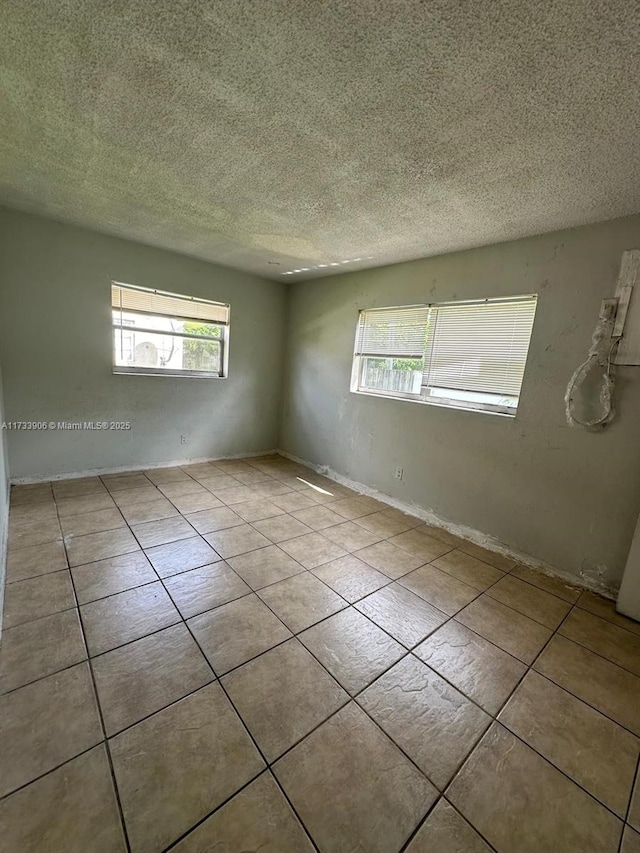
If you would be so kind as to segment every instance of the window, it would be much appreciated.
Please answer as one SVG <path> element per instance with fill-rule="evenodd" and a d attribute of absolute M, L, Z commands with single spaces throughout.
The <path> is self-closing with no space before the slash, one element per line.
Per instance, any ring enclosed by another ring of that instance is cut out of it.
<path fill-rule="evenodd" d="M 360 312 L 356 336 L 351 391 L 463 408 L 484 410 L 514 415 L 517 409 L 538 297 L 530 295 L 512 298 L 364 310 Z"/>
<path fill-rule="evenodd" d="M 111 283 L 114 345 L 113 373 L 134 373 L 138 374 L 225 378 L 227 374 L 230 305 L 118 283 Z"/>

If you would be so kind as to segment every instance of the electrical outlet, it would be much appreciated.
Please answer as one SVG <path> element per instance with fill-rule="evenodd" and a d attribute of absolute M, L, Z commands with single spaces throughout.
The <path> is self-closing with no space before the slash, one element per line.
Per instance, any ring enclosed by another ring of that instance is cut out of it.
<path fill-rule="evenodd" d="M 180 443 L 183 445 L 187 443 L 187 438 L 184 434 L 180 436 Z"/>
<path fill-rule="evenodd" d="M 395 478 L 402 480 L 403 478 L 404 472 L 403 468 L 400 467 L 396 467 L 395 472 Z"/>

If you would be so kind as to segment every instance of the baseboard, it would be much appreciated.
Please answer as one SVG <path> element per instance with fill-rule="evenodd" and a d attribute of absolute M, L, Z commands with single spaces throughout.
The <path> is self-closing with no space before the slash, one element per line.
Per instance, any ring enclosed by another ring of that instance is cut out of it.
<path fill-rule="evenodd" d="M 279 454 L 279 450 L 264 450 L 225 456 L 209 457 L 186 458 L 145 465 L 144 466 L 136 465 L 98 468 L 53 475 L 35 475 L 24 477 L 11 478 L 11 485 L 17 485 L 32 484 L 82 478 L 89 476 L 94 476 L 132 472 L 143 470 L 150 470 L 168 467 L 175 467 L 227 460 L 250 458 Z"/>
<path fill-rule="evenodd" d="M 563 571 L 533 556 L 517 550 L 509 546 L 492 536 L 472 528 L 443 519 L 418 505 L 405 502 L 378 491 L 364 484 L 351 480 L 326 466 L 313 463 L 282 450 L 277 450 L 278 454 L 292 461 L 302 465 L 338 483 L 418 518 L 433 526 L 441 528 L 457 536 L 501 554 L 519 563 L 537 570 L 547 575 L 564 581 L 578 587 L 595 592 L 615 600 L 617 595 L 617 590 L 603 585 L 595 581 Z"/>

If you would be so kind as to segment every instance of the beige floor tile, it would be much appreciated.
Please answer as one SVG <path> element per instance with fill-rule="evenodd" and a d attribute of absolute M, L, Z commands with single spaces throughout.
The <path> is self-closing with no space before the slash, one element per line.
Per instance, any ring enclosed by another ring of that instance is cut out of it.
<path fill-rule="evenodd" d="M 308 497 L 297 492 L 293 492 L 272 497 L 272 502 L 274 503 L 286 512 L 293 513 L 297 511 L 317 506 L 316 502 Z M 303 523 L 308 523 L 308 526 L 314 527 L 302 518 Z M 343 517 L 338 516 L 339 520 Z"/>
<path fill-rule="evenodd" d="M 350 608 L 334 615 L 300 634 L 299 639 L 336 679 L 347 692 L 354 695 L 362 690 L 406 653 L 406 649 L 354 608 Z"/>
<path fill-rule="evenodd" d="M 305 571 L 301 565 L 278 547 L 273 544 L 250 552 L 230 558 L 228 562 L 233 568 L 253 590 L 257 590 Z"/>
<path fill-rule="evenodd" d="M 183 517 L 176 517 L 153 521 L 133 526 L 132 530 L 142 549 L 148 549 L 155 546 L 193 537 L 194 529 Z"/>
<path fill-rule="evenodd" d="M 392 579 L 397 579 L 422 565 L 424 561 L 420 558 L 411 554 L 388 541 L 382 541 L 357 551 L 356 556 L 372 567 L 382 572 Z"/>
<path fill-rule="evenodd" d="M 526 671 L 526 665 L 464 626 L 452 620 L 437 630 L 413 651 L 417 656 L 461 691 L 492 715 L 496 715 Z"/>
<path fill-rule="evenodd" d="M 353 520 L 380 510 L 381 508 L 375 500 L 360 495 L 359 497 L 348 497 L 331 501 L 331 509 L 347 520 Z M 334 491 L 330 488 L 329 491 Z"/>
<path fill-rule="evenodd" d="M 191 833 L 174 848 L 175 853 L 207 853 L 217 848 L 222 851 L 259 851 L 263 853 L 313 853 L 313 848 L 306 834 L 272 776 L 268 772 L 261 775 Z"/>
<path fill-rule="evenodd" d="M 60 524 L 57 518 L 43 521 L 36 519 L 18 520 L 13 522 L 9 525 L 8 540 L 8 550 L 11 551 L 58 540 L 62 538 Z"/>
<path fill-rule="evenodd" d="M 541 572 L 525 566 L 518 565 L 509 573 L 530 584 L 559 597 L 570 603 L 575 603 L 580 595 L 580 590 L 573 587 L 561 579 L 547 575 Z"/>
<path fill-rule="evenodd" d="M 134 536 L 128 528 L 121 528 L 116 530 L 97 533 L 79 537 L 68 537 L 65 541 L 69 562 L 71 566 L 83 565 L 87 563 L 125 554 L 139 550 L 139 546 Z"/>
<path fill-rule="evenodd" d="M 72 609 L 53 614 L 49 616 L 11 628 L 4 628 L 2 635 L 2 645 L 0 649 L 0 693 L 6 692 L 75 664 L 85 659 L 87 655 L 77 609 Z"/>
<path fill-rule="evenodd" d="M 247 522 L 254 522 L 285 514 L 282 509 L 267 499 L 262 497 L 257 498 L 254 496 L 251 500 L 245 501 L 235 505 L 234 511 Z"/>
<path fill-rule="evenodd" d="M 416 525 L 407 517 L 389 517 L 385 511 L 379 511 L 363 517 L 356 519 L 356 523 L 361 526 L 384 539 L 397 535 L 413 528 Z"/>
<path fill-rule="evenodd" d="M 291 556 L 307 569 L 311 569 L 335 559 L 345 556 L 347 552 L 342 548 L 329 540 L 317 531 L 288 541 L 282 544 L 282 548 Z"/>
<path fill-rule="evenodd" d="M 419 529 L 412 529 L 389 539 L 389 542 L 420 558 L 424 562 L 429 562 L 452 550 L 451 546 L 423 532 Z"/>
<path fill-rule="evenodd" d="M 291 516 L 283 513 L 282 515 L 275 517 L 253 522 L 253 526 L 270 540 L 275 543 L 282 542 L 311 532 L 311 528 Z"/>
<path fill-rule="evenodd" d="M 69 853 L 125 853 L 126 848 L 109 765 L 104 745 L 100 745 L 83 754 L 0 802 L 0 820 L 3 850 L 30 853 L 63 851 Z"/>
<path fill-rule="evenodd" d="M 168 500 L 159 494 L 151 500 L 120 507 L 122 513 L 128 524 L 132 525 L 136 525 L 159 521 L 170 518 L 174 518 L 179 515 L 178 511 L 174 505 Z"/>
<path fill-rule="evenodd" d="M 344 523 L 344 517 L 332 511 L 329 506 L 313 505 L 307 508 L 303 508 L 291 513 L 293 517 L 300 521 L 313 530 L 319 530 Z"/>
<path fill-rule="evenodd" d="M 208 490 L 203 487 L 196 479 L 188 479 L 190 480 L 161 484 L 157 488 L 162 494 L 170 500 L 190 494 L 208 494 Z M 188 473 L 190 477 L 195 473 L 190 470 L 184 472 Z M 205 469 L 201 469 L 203 474 Z"/>
<path fill-rule="evenodd" d="M 583 591 L 580 596 L 577 602 L 578 607 L 586 610 L 600 617 L 636 634 L 640 634 L 640 622 L 634 620 L 626 617 L 616 611 L 616 605 L 614 601 L 607 599 L 588 591 Z"/>
<path fill-rule="evenodd" d="M 5 590 L 3 628 L 8 629 L 32 620 L 75 607 L 75 600 L 70 574 L 68 569 L 34 578 L 28 579 L 9 584 Z"/>
<path fill-rule="evenodd" d="M 466 540 L 449 532 L 449 531 L 441 527 L 435 526 L 428 523 L 420 523 L 417 525 L 412 525 L 412 527 L 418 527 L 419 531 L 427 534 L 443 542 L 443 543 L 451 545 L 452 548 L 459 548 L 464 544 L 469 544 Z"/>
<path fill-rule="evenodd" d="M 144 552 L 160 577 L 166 577 L 217 562 L 221 559 L 215 550 L 199 535 L 194 537 L 160 545 L 148 549 Z"/>
<path fill-rule="evenodd" d="M 560 628 L 559 633 L 635 674 L 640 677 L 640 636 L 579 608 L 575 608 L 571 613 Z"/>
<path fill-rule="evenodd" d="M 278 480 L 272 479 L 272 480 L 260 482 L 253 485 L 252 488 L 256 495 L 260 495 L 266 497 L 271 497 L 291 493 L 291 488 Z"/>
<path fill-rule="evenodd" d="M 233 476 L 240 482 L 246 485 L 250 485 L 252 486 L 256 484 L 271 480 L 268 474 L 255 469 L 249 469 L 251 470 L 235 471 L 234 472 Z"/>
<path fill-rule="evenodd" d="M 432 811 L 414 838 L 406 849 L 406 853 L 491 853 L 491 849 L 478 834 L 445 799 L 441 798 Z"/>
<path fill-rule="evenodd" d="M 81 614 L 90 655 L 94 656 L 120 646 L 180 621 L 180 615 L 160 582 L 155 582 L 80 606 Z"/>
<path fill-rule="evenodd" d="M 111 736 L 214 680 L 214 675 L 188 630 L 183 624 L 177 624 L 102 655 L 93 660 L 93 671 L 107 736 Z"/>
<path fill-rule="evenodd" d="M 479 595 L 479 591 L 431 565 L 425 565 L 400 578 L 398 582 L 403 586 L 451 617 Z"/>
<path fill-rule="evenodd" d="M 55 482 L 52 485 L 54 496 L 56 500 L 72 497 L 76 497 L 84 495 L 92 495 L 105 493 L 106 489 L 99 477 L 84 477 Z"/>
<path fill-rule="evenodd" d="M 497 568 L 504 572 L 508 572 L 515 567 L 517 561 L 504 555 L 470 542 L 464 540 L 458 547 L 468 554 Z"/>
<path fill-rule="evenodd" d="M 433 561 L 433 565 L 478 590 L 483 591 L 500 579 L 505 577 L 503 572 L 484 562 L 460 550 L 454 550 Z"/>
<path fill-rule="evenodd" d="M 508 607 L 485 594 L 483 594 L 455 616 L 457 620 L 526 664 L 531 664 L 551 636 L 551 630 Z"/>
<path fill-rule="evenodd" d="M 12 528 L 19 526 L 21 523 L 29 521 L 38 521 L 43 522 L 57 519 L 58 515 L 55 502 L 52 500 L 31 504 L 27 504 L 15 506 L 10 506 L 9 515 L 9 526 Z"/>
<path fill-rule="evenodd" d="M 111 753 L 132 853 L 154 853 L 165 848 L 261 771 L 264 764 L 236 714 L 218 684 L 211 684 L 121 733 L 110 741 Z"/>
<path fill-rule="evenodd" d="M 147 478 L 156 485 L 181 482 L 187 482 L 192 478 L 178 467 L 166 467 L 164 468 L 149 469 L 144 472 Z"/>
<path fill-rule="evenodd" d="M 136 551 L 131 553 L 98 561 L 81 566 L 74 567 L 71 571 L 76 594 L 79 604 L 83 604 L 136 587 L 149 583 L 157 581 L 157 575 L 142 551 Z"/>
<path fill-rule="evenodd" d="M 640 772 L 636 777 L 634 790 L 630 806 L 627 821 L 640 833 Z"/>
<path fill-rule="evenodd" d="M 620 853 L 640 853 L 640 833 L 634 831 L 631 827 L 627 826 L 625 829 L 621 848 L 620 849 Z"/>
<path fill-rule="evenodd" d="M 398 509 L 392 507 L 388 507 L 385 509 L 381 509 L 385 516 L 398 520 L 405 521 L 408 525 L 408 529 L 412 529 L 417 527 L 426 526 L 420 518 L 406 513 Z"/>
<path fill-rule="evenodd" d="M 217 675 L 221 675 L 253 658 L 276 645 L 290 638 L 292 634 L 286 627 L 256 595 L 250 594 L 190 619 L 188 625 Z"/>
<path fill-rule="evenodd" d="M 622 826 L 621 822 L 545 760 L 499 724 L 494 724 L 448 789 L 447 797 L 471 824 L 499 851 L 574 853 L 583 850 L 592 853 L 616 853 Z"/>
<path fill-rule="evenodd" d="M 303 572 L 294 576 L 258 590 L 258 595 L 277 615 L 293 633 L 297 633 L 346 607 L 348 603 L 309 572 Z"/>
<path fill-rule="evenodd" d="M 140 504 L 145 504 L 159 501 L 164 495 L 150 482 L 146 485 L 134 488 L 117 491 L 110 493 L 111 497 L 117 506 L 121 508 L 131 507 Z"/>
<path fill-rule="evenodd" d="M 273 761 L 333 713 L 348 700 L 348 695 L 302 645 L 294 638 L 268 651 L 225 676 L 221 680 L 233 703 L 268 761 Z"/>
<path fill-rule="evenodd" d="M 236 488 L 240 486 L 239 481 L 229 475 L 223 473 L 216 469 L 215 471 L 204 476 L 200 476 L 196 479 L 201 486 L 210 492 L 230 488 Z"/>
<path fill-rule="evenodd" d="M 187 515 L 186 517 L 190 524 L 201 534 L 206 534 L 244 524 L 244 520 L 228 507 L 220 507 L 222 508 L 201 511 Z"/>
<path fill-rule="evenodd" d="M 131 473 L 125 473 L 109 475 L 104 475 L 102 478 L 106 487 L 111 493 L 126 490 L 145 487 L 150 484 L 150 480 L 142 473 L 129 472 Z"/>
<path fill-rule="evenodd" d="M 366 548 L 381 540 L 382 536 L 372 533 L 361 526 L 351 521 L 347 521 L 340 524 L 323 529 L 323 535 L 342 548 L 346 551 L 355 551 Z"/>
<path fill-rule="evenodd" d="M 351 554 L 320 566 L 312 570 L 315 575 L 349 602 L 352 603 L 377 590 L 389 583 L 389 577 L 373 568 L 354 555 Z"/>
<path fill-rule="evenodd" d="M 102 733 L 89 667 L 86 663 L 82 663 L 54 674 L 0 697 L 0 754 L 2 758 L 2 773 L 0 777 L 0 797 L 33 780 L 101 741 Z"/>
<path fill-rule="evenodd" d="M 33 577 L 37 577 L 64 569 L 68 566 L 64 545 L 62 541 L 48 543 L 29 547 L 7 553 L 7 584 Z"/>
<path fill-rule="evenodd" d="M 347 850 L 386 853 L 400 850 L 436 798 L 437 792 L 423 775 L 354 703 L 350 703 L 274 765 L 274 772 L 322 853 L 342 853 Z"/>
<path fill-rule="evenodd" d="M 244 485 L 238 484 L 238 485 L 221 488 L 217 487 L 210 487 L 210 491 L 226 505 L 235 506 L 245 502 L 250 501 L 255 499 L 255 494 L 251 488 Z M 206 483 L 204 487 L 208 487 Z"/>
<path fill-rule="evenodd" d="M 54 506 L 53 504 L 54 512 L 57 506 L 57 512 L 61 520 L 71 517 L 115 508 L 115 504 L 111 496 L 106 491 L 95 495 L 86 495 L 78 497 L 59 499 Z"/>
<path fill-rule="evenodd" d="M 487 595 L 536 621 L 548 628 L 556 629 L 572 607 L 569 603 L 559 598 L 510 575 L 506 575 L 487 591 Z"/>
<path fill-rule="evenodd" d="M 640 741 L 626 730 L 536 672 L 529 672 L 499 716 L 500 722 L 599 800 L 624 819 L 634 778 L 640 747 Z"/>
<path fill-rule="evenodd" d="M 393 583 L 357 602 L 356 608 L 381 627 L 406 647 L 411 648 L 424 639 L 446 621 L 447 616 L 415 594 L 396 583 Z"/>
<path fill-rule="evenodd" d="M 317 488 L 305 486 L 305 487 L 299 489 L 299 495 L 302 497 L 308 498 L 312 504 L 317 505 L 333 504 L 342 496 L 335 496 L 329 492 L 318 490 Z M 346 516 L 342 515 L 343 519 Z"/>
<path fill-rule="evenodd" d="M 33 483 L 35 484 L 12 485 L 10 491 L 10 500 L 12 505 L 23 505 L 29 503 L 34 503 L 44 501 L 51 500 L 52 496 L 52 488 L 50 483 Z"/>
<path fill-rule="evenodd" d="M 216 563 L 168 577 L 163 581 L 166 588 L 184 619 L 194 616 L 238 598 L 251 592 L 250 588 L 233 570 L 227 563 L 221 561 Z"/>
<path fill-rule="evenodd" d="M 363 692 L 358 698 L 358 702 L 392 739 L 417 765 L 439 789 L 443 790 L 491 722 L 491 718 L 483 711 L 422 662 L 409 655 L 394 666 Z"/>
<path fill-rule="evenodd" d="M 206 489 L 202 489 L 202 492 L 192 492 L 182 495 L 173 497 L 171 501 L 180 512 L 184 514 L 210 509 L 219 508 L 225 506 L 222 502 Z"/>
<path fill-rule="evenodd" d="M 249 524 L 243 524 L 207 534 L 204 537 L 223 558 L 234 557 L 270 545 L 270 541 Z"/>
<path fill-rule="evenodd" d="M 64 537 L 71 536 L 79 536 L 126 527 L 126 523 L 121 513 L 117 508 L 113 508 L 94 511 L 64 518 L 61 521 L 61 526 Z"/>
<path fill-rule="evenodd" d="M 535 669 L 609 717 L 640 736 L 640 716 L 637 711 L 640 706 L 640 678 L 634 675 L 581 646 L 561 636 L 555 635 L 534 665 Z"/>

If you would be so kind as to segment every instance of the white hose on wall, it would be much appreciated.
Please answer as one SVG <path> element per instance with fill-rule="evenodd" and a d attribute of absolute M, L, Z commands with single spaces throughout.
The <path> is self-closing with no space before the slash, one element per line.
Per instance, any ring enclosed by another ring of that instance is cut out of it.
<path fill-rule="evenodd" d="M 576 369 L 569 382 L 565 396 L 567 422 L 572 426 L 581 426 L 593 430 L 602 428 L 613 419 L 615 412 L 613 405 L 613 395 L 615 380 L 612 371 L 612 360 L 615 348 L 620 341 L 619 337 L 613 337 L 613 333 L 616 315 L 617 299 L 603 300 L 599 321 L 592 336 L 592 342 L 587 359 Z M 582 420 L 576 416 L 574 410 L 577 393 L 589 373 L 596 368 L 603 369 L 603 379 L 600 391 L 601 415 L 590 420 Z"/>

